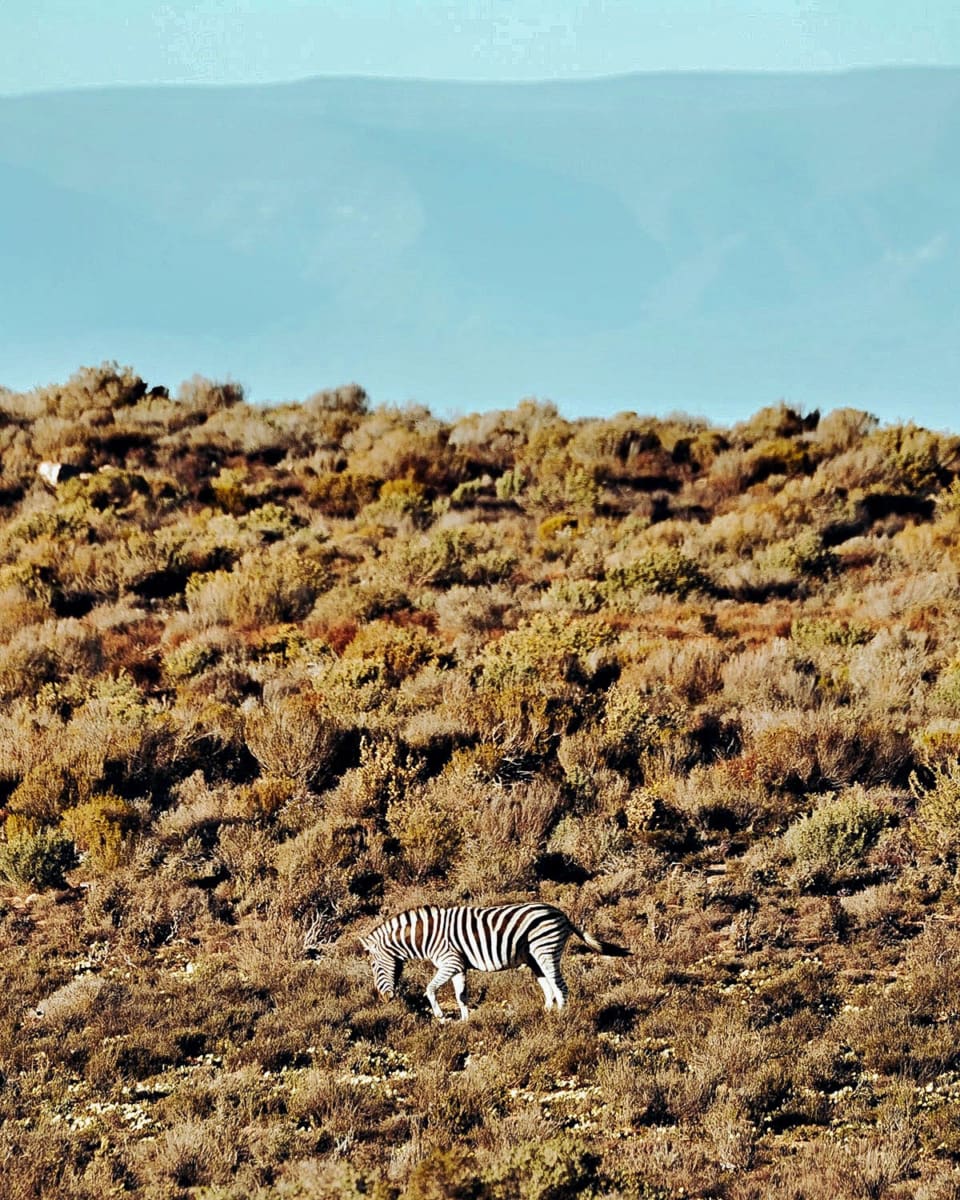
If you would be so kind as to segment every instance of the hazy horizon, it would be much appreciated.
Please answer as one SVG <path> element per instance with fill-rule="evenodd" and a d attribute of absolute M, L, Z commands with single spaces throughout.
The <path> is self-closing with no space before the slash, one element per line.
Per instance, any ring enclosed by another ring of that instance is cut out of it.
<path fill-rule="evenodd" d="M 523 78 L 475 78 L 326 71 L 295 77 L 243 82 L 214 80 L 88 83 L 64 86 L 42 86 L 15 92 L 0 91 L 0 99 L 9 100 L 47 95 L 65 95 L 94 92 L 151 90 L 166 91 L 235 91 L 253 88 L 281 88 L 326 81 L 409 84 L 483 88 L 502 87 L 532 88 L 556 86 L 571 87 L 624 80 L 636 77 L 687 76 L 704 77 L 799 77 L 808 78 L 893 73 L 948 73 L 960 70 L 960 63 L 919 62 L 915 63 L 882 62 L 849 66 L 784 69 L 772 68 L 653 68 L 617 71 L 579 76 Z"/>
<path fill-rule="evenodd" d="M 81 365 L 113 358 L 172 388 L 194 373 L 237 379 L 258 403 L 299 399 L 319 389 L 356 380 L 380 403 L 422 402 L 439 413 L 511 406 L 527 395 L 553 400 L 569 415 L 680 409 L 718 421 L 739 419 L 778 399 L 803 409 L 859 406 L 887 421 L 911 417 L 938 428 L 956 423 L 954 385 L 960 366 L 960 311 L 957 294 L 960 194 L 960 69 L 933 65 L 815 71 L 637 71 L 594 79 L 510 83 L 323 76 L 272 85 L 138 85 L 46 92 L 0 99 L 0 196 L 9 286 L 0 298 L 0 384 L 20 390 L 64 378 Z"/>

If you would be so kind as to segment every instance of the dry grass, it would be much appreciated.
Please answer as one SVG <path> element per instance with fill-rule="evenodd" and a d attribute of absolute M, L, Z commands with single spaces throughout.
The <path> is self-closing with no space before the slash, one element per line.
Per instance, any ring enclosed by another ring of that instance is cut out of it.
<path fill-rule="evenodd" d="M 852 409 L 807 419 L 780 404 L 730 431 L 679 418 L 570 421 L 535 401 L 447 424 L 420 408 L 377 408 L 354 386 L 274 409 L 251 408 L 236 385 L 193 379 L 173 399 L 108 363 L 31 394 L 0 393 L 12 440 L 3 457 L 0 571 L 0 950 L 10 984 L 0 999 L 0 1156 L 10 1197 L 247 1197 L 513 1198 L 949 1197 L 960 1169 L 960 1058 L 957 1047 L 960 688 L 957 571 L 958 439 L 910 427 L 888 430 Z M 475 975 L 468 1024 L 433 1023 L 422 993 L 430 969 L 411 964 L 395 1000 L 378 1001 L 356 939 L 384 915 L 413 904 L 535 898 L 559 905 L 587 929 L 633 948 L 632 959 L 606 959 L 568 948 L 569 1008 L 547 1016 L 529 974 Z M 41 458 L 85 470 L 53 491 L 35 478 Z"/>

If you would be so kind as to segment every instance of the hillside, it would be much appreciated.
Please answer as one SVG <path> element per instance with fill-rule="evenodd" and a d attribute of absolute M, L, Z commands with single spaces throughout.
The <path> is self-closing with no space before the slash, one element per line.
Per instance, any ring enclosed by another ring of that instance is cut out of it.
<path fill-rule="evenodd" d="M 10 1200 L 48 1196 L 481 1198 L 935 1198 L 954 1196 L 960 1163 L 960 899 L 960 439 L 848 409 L 804 415 L 778 405 L 726 429 L 682 416 L 566 420 L 542 402 L 443 422 L 423 407 L 374 407 L 356 385 L 268 409 L 247 404 L 239 387 L 194 377 L 174 395 L 108 363 L 32 393 L 0 392 L 0 957 L 0 1159 Z M 437 1024 L 422 994 L 429 970 L 410 966 L 399 998 L 379 1002 L 359 940 L 384 916 L 419 903 L 535 898 L 558 905 L 584 928 L 634 950 L 625 960 L 567 950 L 568 1010 L 546 1018 L 530 972 L 473 973 L 470 1022 Z"/>
<path fill-rule="evenodd" d="M 94 357 L 119 353 L 163 378 L 199 368 L 248 380 L 257 401 L 303 396 L 319 379 L 363 377 L 374 395 L 425 403 L 446 413 L 510 402 L 535 390 L 577 413 L 620 407 L 662 412 L 677 407 L 746 416 L 774 396 L 824 409 L 844 400 L 892 418 L 908 396 L 934 428 L 950 423 L 958 367 L 957 222 L 960 193 L 960 71 L 914 69 L 830 75 L 646 75 L 564 84 L 480 85 L 322 78 L 284 86 L 96 90 L 0 99 L 0 251 L 8 284 L 0 295 L 0 356 L 5 380 L 24 387 Z"/>

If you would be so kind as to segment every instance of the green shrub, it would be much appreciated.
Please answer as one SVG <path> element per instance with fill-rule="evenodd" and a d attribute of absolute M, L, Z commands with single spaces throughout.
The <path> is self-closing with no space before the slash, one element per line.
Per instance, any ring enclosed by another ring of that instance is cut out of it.
<path fill-rule="evenodd" d="M 603 584 L 592 579 L 573 579 L 565 577 L 554 581 L 546 595 L 550 602 L 557 607 L 583 613 L 595 613 L 603 607 L 606 600 L 606 591 Z"/>
<path fill-rule="evenodd" d="M 23 884 L 40 889 L 64 886 L 64 872 L 76 865 L 76 851 L 73 841 L 60 831 L 45 829 L 34 833 L 22 832 L 9 841 L 0 845 L 0 879 L 17 884 Z"/>
<path fill-rule="evenodd" d="M 558 545 L 574 541 L 582 531 L 583 525 L 579 517 L 567 512 L 553 515 L 543 520 L 537 528 L 537 538 L 539 543 L 548 549 L 556 548 Z"/>
<path fill-rule="evenodd" d="M 61 764 L 46 760 L 29 769 L 10 796 L 8 806 L 10 811 L 44 823 L 54 823 L 64 808 L 76 799 L 76 787 L 69 773 Z"/>
<path fill-rule="evenodd" d="M 570 618 L 562 614 L 545 613 L 538 614 L 515 630 L 509 631 L 487 648 L 483 655 L 483 683 L 493 688 L 526 681 L 563 679 L 574 673 L 591 675 L 591 659 L 614 643 L 616 634 L 607 622 L 596 616 Z"/>
<path fill-rule="evenodd" d="M 933 694 L 936 700 L 946 709 L 952 713 L 960 714 L 960 660 L 954 660 L 941 671 L 937 680 Z"/>
<path fill-rule="evenodd" d="M 946 437 L 910 423 L 879 429 L 869 439 L 881 449 L 886 476 L 883 482 L 889 481 L 896 487 L 911 495 L 938 491 L 947 483 L 956 460 L 957 443 L 955 438 Z"/>
<path fill-rule="evenodd" d="M 135 498 L 150 498 L 151 492 L 149 484 L 142 474 L 110 467 L 85 477 L 78 476 L 67 481 L 57 489 L 58 508 L 66 508 L 72 505 L 81 506 L 85 505 L 96 511 L 121 508 L 132 503 Z"/>
<path fill-rule="evenodd" d="M 685 710 L 663 695 L 646 695 L 621 681 L 614 685 L 607 695 L 599 741 L 604 752 L 613 763 L 628 763 L 651 751 L 664 747 L 685 730 L 686 718 Z"/>
<path fill-rule="evenodd" d="M 493 491 L 493 480 L 491 476 L 485 475 L 480 478 L 466 480 L 456 486 L 450 496 L 450 504 L 452 508 L 457 509 L 468 508 L 474 505 L 481 496 L 491 495 Z"/>
<path fill-rule="evenodd" d="M 163 655 L 163 665 L 165 676 L 175 684 L 198 676 L 218 663 L 222 656 L 222 647 L 213 643 L 192 640 L 178 646 Z"/>
<path fill-rule="evenodd" d="M 477 585 L 495 583 L 510 573 L 516 565 L 516 556 L 495 543 L 486 527 L 478 525 L 450 529 L 442 529 L 423 537 L 407 539 L 399 544 L 389 560 L 390 567 L 395 568 L 396 576 L 409 590 L 425 587 L 444 588 L 460 584 Z"/>
<path fill-rule="evenodd" d="M 408 521 L 416 528 L 424 528 L 430 523 L 432 516 L 432 505 L 424 485 L 410 478 L 388 479 L 380 489 L 378 499 L 364 507 L 362 514 L 363 520 L 368 523 Z"/>
<path fill-rule="evenodd" d="M 810 473 L 814 468 L 816 459 L 809 445 L 801 440 L 788 437 L 780 437 L 758 443 L 751 448 L 746 457 L 747 480 L 750 484 L 761 482 L 774 475 L 787 476 Z"/>
<path fill-rule="evenodd" d="M 866 793 L 862 787 L 855 785 L 838 795 L 830 794 L 823 797 L 811 813 L 792 824 L 784 836 L 784 844 L 794 858 L 797 877 L 802 884 L 817 883 L 827 885 L 862 874 L 866 866 L 865 856 L 891 821 L 892 815 L 889 806 Z"/>
<path fill-rule="evenodd" d="M 107 870 L 116 869 L 129 855 L 132 848 L 132 834 L 139 822 L 139 813 L 132 805 L 111 793 L 93 795 L 88 802 L 64 811 L 60 825 L 95 867 Z"/>
<path fill-rule="evenodd" d="M 217 504 L 222 510 L 235 516 L 240 516 L 247 510 L 245 485 L 247 478 L 247 471 L 234 468 L 222 468 L 217 476 L 211 480 L 210 486 Z"/>
<path fill-rule="evenodd" d="M 606 582 L 610 595 L 635 590 L 643 594 L 667 593 L 677 595 L 682 599 L 696 591 L 710 592 L 712 586 L 709 577 L 695 561 L 678 549 L 673 547 L 651 549 L 642 553 L 635 559 L 624 566 L 615 568 L 607 573 Z"/>
<path fill-rule="evenodd" d="M 872 633 L 869 627 L 864 624 L 856 622 L 843 622 L 825 618 L 801 618 L 794 619 L 791 626 L 791 639 L 801 647 L 813 649 L 823 646 L 851 647 L 865 644 L 871 640 Z"/>
<path fill-rule="evenodd" d="M 498 499 L 502 501 L 512 500 L 523 493 L 529 481 L 528 476 L 523 467 L 518 466 L 507 470 L 495 480 L 495 491 Z"/>
<path fill-rule="evenodd" d="M 923 783 L 915 773 L 911 778 L 911 788 L 917 802 L 914 816 L 909 828 L 911 839 L 918 849 L 938 860 L 956 864 L 960 850 L 960 758 L 951 758 L 944 762 L 932 765 L 930 784 Z"/>
<path fill-rule="evenodd" d="M 776 542 L 758 556 L 759 563 L 766 568 L 784 570 L 796 577 L 808 577 L 821 578 L 835 573 L 839 564 L 837 556 L 824 545 L 821 534 L 814 530 L 808 530 L 796 536 Z"/>
<path fill-rule="evenodd" d="M 395 687 L 403 680 L 415 674 L 428 664 L 437 660 L 441 648 L 432 636 L 416 626 L 403 628 L 386 621 L 376 621 L 362 627 L 344 651 L 344 660 L 359 660 L 373 668 L 389 686 Z"/>
<path fill-rule="evenodd" d="M 491 1200 L 510 1200 L 521 1195 L 526 1200 L 586 1200 L 607 1194 L 598 1170 L 601 1158 L 570 1134 L 561 1134 L 541 1141 L 521 1143 L 510 1150 L 485 1176 Z"/>

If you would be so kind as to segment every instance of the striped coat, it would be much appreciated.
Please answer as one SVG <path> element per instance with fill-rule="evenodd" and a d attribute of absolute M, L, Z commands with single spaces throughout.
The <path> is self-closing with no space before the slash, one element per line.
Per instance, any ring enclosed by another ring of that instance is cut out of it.
<path fill-rule="evenodd" d="M 531 968 L 543 992 L 546 1008 L 562 1008 L 568 991 L 560 970 L 561 955 L 571 934 L 581 939 L 591 950 L 608 955 L 625 955 L 631 952 L 612 943 L 602 942 L 574 926 L 562 911 L 545 903 L 529 902 L 481 908 L 465 905 L 445 908 L 430 906 L 404 911 L 387 920 L 360 941 L 370 956 L 377 990 L 383 996 L 394 995 L 404 962 L 411 960 L 429 960 L 437 969 L 425 992 L 435 1017 L 444 1018 L 435 994 L 447 981 L 452 983 L 462 1019 L 467 1019 L 466 992 L 466 970 L 494 971 L 526 965 Z"/>

